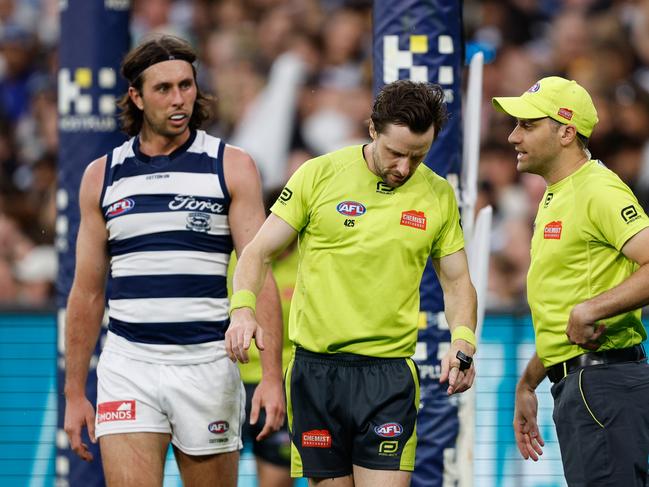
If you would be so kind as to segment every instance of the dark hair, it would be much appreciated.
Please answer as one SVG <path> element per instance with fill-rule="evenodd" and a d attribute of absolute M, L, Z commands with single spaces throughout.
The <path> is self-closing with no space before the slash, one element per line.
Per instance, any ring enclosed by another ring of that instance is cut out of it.
<path fill-rule="evenodd" d="M 413 132 L 419 134 L 424 133 L 434 124 L 436 138 L 447 120 L 447 110 L 444 101 L 444 93 L 440 85 L 424 82 L 415 82 L 407 80 L 399 80 L 384 86 L 378 94 L 373 106 L 371 118 L 377 133 L 381 134 L 387 124 L 405 125 Z"/>
<path fill-rule="evenodd" d="M 141 92 L 143 80 L 142 73 L 149 67 L 160 62 L 171 60 L 183 60 L 191 64 L 195 83 L 196 83 L 196 69 L 193 63 L 197 57 L 191 46 L 184 40 L 175 36 L 163 35 L 146 41 L 129 52 L 125 57 L 121 66 L 121 74 L 128 81 L 129 85 Z M 137 135 L 141 130 L 143 121 L 143 113 L 131 100 L 127 92 L 117 103 L 121 111 L 119 116 L 123 131 L 131 136 Z M 192 130 L 200 127 L 202 123 L 211 117 L 211 98 L 203 94 L 197 84 L 197 95 L 189 125 Z"/>

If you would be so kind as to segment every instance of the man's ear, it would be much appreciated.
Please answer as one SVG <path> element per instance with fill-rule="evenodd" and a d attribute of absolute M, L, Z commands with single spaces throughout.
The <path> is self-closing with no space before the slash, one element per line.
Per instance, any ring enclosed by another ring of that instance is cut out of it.
<path fill-rule="evenodd" d="M 139 90 L 132 86 L 129 86 L 128 91 L 128 93 L 129 97 L 134 104 L 141 110 L 143 110 L 143 103 L 141 94 Z"/>
<path fill-rule="evenodd" d="M 378 135 L 375 129 L 373 121 L 370 118 L 369 125 L 369 134 L 373 141 L 377 139 Z"/>
<path fill-rule="evenodd" d="M 562 145 L 566 146 L 570 144 L 573 140 L 577 138 L 577 133 L 575 125 L 567 124 L 569 125 L 563 125 L 562 129 L 561 140 Z"/>

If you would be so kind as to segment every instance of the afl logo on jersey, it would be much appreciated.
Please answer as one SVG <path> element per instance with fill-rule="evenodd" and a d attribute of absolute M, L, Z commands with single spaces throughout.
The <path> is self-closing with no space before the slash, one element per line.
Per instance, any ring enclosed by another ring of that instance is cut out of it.
<path fill-rule="evenodd" d="M 355 217 L 361 216 L 367 212 L 366 207 L 361 203 L 353 201 L 344 201 L 339 203 L 336 208 L 338 212 L 346 216 Z"/>
<path fill-rule="evenodd" d="M 226 421 L 216 421 L 214 422 L 213 422 L 208 425 L 208 429 L 211 433 L 216 434 L 221 434 L 226 433 L 229 429 L 229 423 Z"/>
<path fill-rule="evenodd" d="M 381 437 L 389 438 L 398 437 L 403 433 L 403 427 L 399 423 L 393 422 L 385 423 L 381 425 L 375 427 L 374 430 L 377 435 Z"/>
<path fill-rule="evenodd" d="M 135 204 L 134 200 L 129 198 L 124 198 L 110 205 L 106 211 L 106 217 L 111 218 L 125 213 L 129 211 L 134 208 Z"/>

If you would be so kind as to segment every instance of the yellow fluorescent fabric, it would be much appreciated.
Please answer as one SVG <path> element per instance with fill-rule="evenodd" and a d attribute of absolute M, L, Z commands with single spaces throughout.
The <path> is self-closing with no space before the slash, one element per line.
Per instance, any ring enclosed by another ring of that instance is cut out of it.
<path fill-rule="evenodd" d="M 573 80 L 569 80 L 556 76 L 552 76 L 540 80 L 519 97 L 496 97 L 492 99 L 492 103 L 495 108 L 512 116 L 522 119 L 533 119 L 545 117 L 550 117 L 561 123 L 574 125 L 579 133 L 586 137 L 590 137 L 594 128 L 599 121 L 596 109 L 590 96 L 586 90 Z"/>
<path fill-rule="evenodd" d="M 536 217 L 531 249 L 531 263 L 527 278 L 528 298 L 535 330 L 537 352 L 544 365 L 548 367 L 584 353 L 584 349 L 569 343 L 565 334 L 569 314 L 574 306 L 619 284 L 637 269 L 637 265 L 620 252 L 625 243 L 634 235 L 649 225 L 649 220 L 630 189 L 611 171 L 595 160 L 591 160 L 570 176 L 547 188 Z M 640 309 L 603 320 L 608 329 L 600 350 L 628 347 L 642 342 L 647 336 L 640 319 Z"/>
<path fill-rule="evenodd" d="M 428 255 L 439 258 L 458 251 L 465 247 L 454 193 L 449 183 L 422 164 L 402 187 L 391 189 L 369 170 L 362 154 L 362 145 L 349 147 L 308 161 L 292 177 L 271 210 L 299 232 L 299 263 L 298 276 L 290 314 L 289 337 L 295 344 L 313 352 L 326 353 L 346 352 L 379 357 L 407 357 L 413 354 L 416 341 L 419 306 L 419 284 Z"/>

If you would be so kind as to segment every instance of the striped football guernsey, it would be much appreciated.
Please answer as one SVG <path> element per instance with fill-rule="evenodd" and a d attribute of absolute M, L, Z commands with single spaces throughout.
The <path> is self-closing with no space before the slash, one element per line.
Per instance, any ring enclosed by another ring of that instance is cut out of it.
<path fill-rule="evenodd" d="M 228 262 L 233 246 L 228 219 L 230 198 L 225 184 L 223 168 L 224 142 L 201 131 L 192 131 L 188 141 L 169 155 L 148 157 L 139 151 L 139 137 L 132 138 L 108 154 L 101 204 L 108 232 L 108 251 L 110 259 L 109 300 L 109 335 L 106 348 L 137 358 L 146 358 L 161 362 L 192 363 L 213 360 L 215 352 L 214 342 L 222 341 L 229 322 L 226 277 Z"/>

